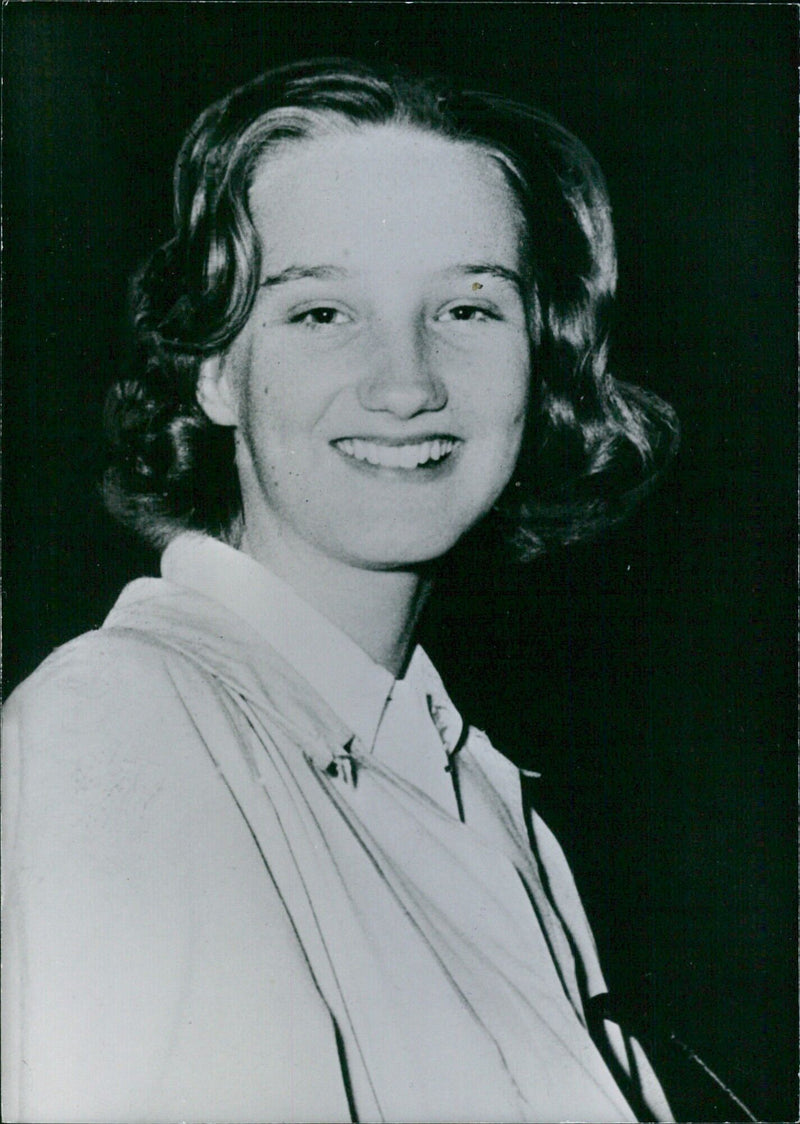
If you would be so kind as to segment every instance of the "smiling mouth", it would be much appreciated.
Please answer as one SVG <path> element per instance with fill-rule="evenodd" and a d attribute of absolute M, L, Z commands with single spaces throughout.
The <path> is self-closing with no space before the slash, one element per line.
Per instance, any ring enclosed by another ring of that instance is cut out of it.
<path fill-rule="evenodd" d="M 457 439 L 450 437 L 436 437 L 413 443 L 387 443 L 370 440 L 353 438 L 345 438 L 332 442 L 333 446 L 340 452 L 353 460 L 381 468 L 410 470 L 440 464 L 448 458 L 458 443 Z"/>

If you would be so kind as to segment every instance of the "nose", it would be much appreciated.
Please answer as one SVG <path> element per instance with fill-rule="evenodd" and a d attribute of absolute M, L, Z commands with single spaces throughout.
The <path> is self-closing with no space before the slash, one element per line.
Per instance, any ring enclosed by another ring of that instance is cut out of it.
<path fill-rule="evenodd" d="M 441 410 L 447 404 L 447 390 L 438 367 L 436 350 L 426 338 L 423 330 L 406 328 L 385 331 L 370 343 L 370 354 L 366 358 L 366 371 L 358 384 L 358 398 L 361 406 L 368 410 L 378 412 L 385 411 L 405 420 L 423 413 Z"/>

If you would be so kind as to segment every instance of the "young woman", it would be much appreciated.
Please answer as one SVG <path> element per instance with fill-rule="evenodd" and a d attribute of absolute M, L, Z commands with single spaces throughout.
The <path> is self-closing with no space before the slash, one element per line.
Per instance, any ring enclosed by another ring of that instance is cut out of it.
<path fill-rule="evenodd" d="M 5 1099 L 8 1120 L 511 1120 L 518 1121 L 671 1119 L 667 1103 L 638 1043 L 602 1014 L 605 986 L 588 925 L 561 850 L 537 816 L 522 806 L 518 771 L 457 713 L 414 634 L 419 613 L 448 554 L 478 525 L 496 532 L 521 559 L 595 532 L 623 516 L 656 476 L 675 444 L 676 421 L 663 402 L 614 380 L 605 368 L 605 316 L 616 282 L 610 211 L 600 171 L 580 142 L 542 113 L 499 98 L 327 60 L 268 73 L 205 111 L 189 134 L 176 163 L 174 237 L 151 258 L 135 282 L 136 365 L 110 392 L 107 421 L 113 456 L 104 482 L 110 510 L 162 550 L 162 577 L 128 585 L 102 628 L 61 648 L 15 693 L 6 711 Z"/>

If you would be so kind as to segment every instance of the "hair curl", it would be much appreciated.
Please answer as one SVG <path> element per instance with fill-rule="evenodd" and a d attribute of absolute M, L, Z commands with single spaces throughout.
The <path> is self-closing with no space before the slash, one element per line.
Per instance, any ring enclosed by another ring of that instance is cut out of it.
<path fill-rule="evenodd" d="M 514 477 L 492 512 L 516 557 L 526 561 L 552 545 L 580 541 L 621 520 L 655 481 L 677 447 L 679 425 L 671 408 L 652 394 L 615 379 L 607 369 L 607 321 L 616 286 L 616 258 L 610 206 L 601 170 L 583 144 L 544 112 L 491 94 L 460 90 L 443 81 L 422 79 L 341 60 L 322 60 L 269 71 L 205 110 L 188 134 L 177 159 L 174 178 L 174 236 L 157 250 L 132 281 L 132 303 L 136 347 L 130 371 L 110 389 L 104 419 L 110 454 L 103 482 L 106 505 L 115 517 L 158 548 L 182 529 L 197 529 L 228 540 L 235 539 L 242 515 L 231 430 L 211 423 L 196 402 L 197 379 L 202 358 L 223 351 L 246 323 L 260 277 L 261 248 L 249 211 L 248 196 L 256 165 L 269 149 L 334 131 L 397 122 L 480 147 L 500 163 L 525 217 L 534 385 L 522 448 Z"/>

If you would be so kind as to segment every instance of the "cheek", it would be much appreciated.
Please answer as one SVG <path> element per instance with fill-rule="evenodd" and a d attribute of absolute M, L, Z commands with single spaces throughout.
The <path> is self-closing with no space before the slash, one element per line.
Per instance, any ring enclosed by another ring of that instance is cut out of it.
<path fill-rule="evenodd" d="M 274 440 L 296 429 L 304 414 L 302 386 L 299 380 L 286 377 L 286 369 L 280 358 L 256 353 L 242 374 L 238 397 L 239 407 L 238 414 L 242 435 L 249 440 L 266 439 Z"/>
<path fill-rule="evenodd" d="M 483 422 L 487 430 L 499 435 L 506 434 L 510 443 L 518 439 L 524 426 L 528 408 L 531 382 L 530 364 L 526 358 L 515 356 L 513 360 L 504 364 L 495 364 L 490 370 L 495 373 L 487 378 L 485 374 L 477 383 L 472 405 L 475 417 Z"/>
<path fill-rule="evenodd" d="M 529 406 L 531 380 L 529 363 L 521 362 L 509 373 L 509 377 L 494 384 L 490 393 L 486 393 L 481 404 L 483 423 L 485 427 L 487 459 L 491 462 L 496 483 L 501 477 L 505 485 L 513 472 L 521 450 Z"/>
<path fill-rule="evenodd" d="M 325 414 L 331 403 L 348 380 L 348 367 L 341 362 L 321 361 L 318 356 L 274 342 L 266 344 L 260 341 L 250 350 L 247 363 L 242 366 L 240 388 L 240 417 L 243 427 L 251 433 L 271 434 L 277 441 L 297 432 L 309 433 Z"/>

